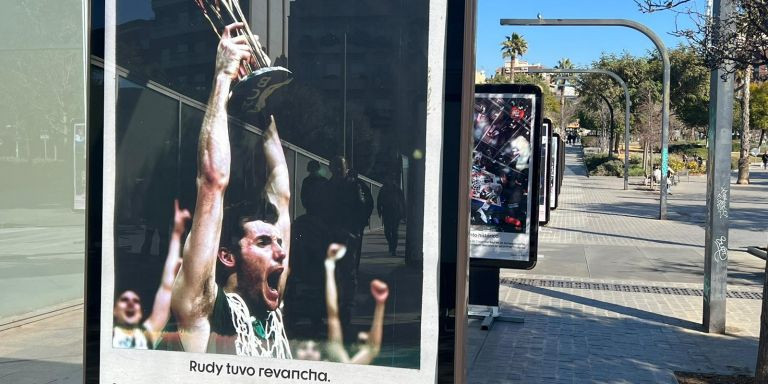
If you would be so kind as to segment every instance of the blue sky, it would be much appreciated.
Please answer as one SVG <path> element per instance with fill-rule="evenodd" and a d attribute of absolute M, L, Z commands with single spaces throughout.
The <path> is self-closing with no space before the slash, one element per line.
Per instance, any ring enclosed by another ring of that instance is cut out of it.
<path fill-rule="evenodd" d="M 544 19 L 551 18 L 618 18 L 635 20 L 644 24 L 653 30 L 664 42 L 668 48 L 672 48 L 685 41 L 670 35 L 675 29 L 676 22 L 679 27 L 691 26 L 691 21 L 686 15 L 676 16 L 674 12 L 667 11 L 650 14 L 642 14 L 633 0 L 478 0 L 477 67 L 491 74 L 503 63 L 499 46 L 506 36 L 514 32 L 521 34 L 528 44 L 528 51 L 521 59 L 534 63 L 540 63 L 546 67 L 554 67 L 562 57 L 570 58 L 577 68 L 589 68 L 592 62 L 597 60 L 603 52 L 620 54 L 625 51 L 635 55 L 644 55 L 650 50 L 655 50 L 653 43 L 642 33 L 623 27 L 568 27 L 546 26 L 529 27 L 511 26 L 499 26 L 499 18 L 535 18 L 539 12 Z M 693 0 L 696 7 L 703 12 L 706 6 L 706 0 Z"/>

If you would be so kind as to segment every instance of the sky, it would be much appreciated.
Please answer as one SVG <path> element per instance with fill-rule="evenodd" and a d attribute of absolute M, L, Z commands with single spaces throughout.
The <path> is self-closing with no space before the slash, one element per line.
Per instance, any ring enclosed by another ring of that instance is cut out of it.
<path fill-rule="evenodd" d="M 533 63 L 539 63 L 547 67 L 554 67 L 561 58 L 569 58 L 576 68 L 588 68 L 604 53 L 620 54 L 625 51 L 637 56 L 641 56 L 656 48 L 650 39 L 640 32 L 624 27 L 619 27 L 499 26 L 499 18 L 526 18 L 535 19 L 540 12 L 543 19 L 570 18 L 617 18 L 637 21 L 647 26 L 661 38 L 668 49 L 674 48 L 686 40 L 669 35 L 677 28 L 691 27 L 692 23 L 687 15 L 676 16 L 675 12 L 667 11 L 645 14 L 640 11 L 634 0 L 478 0 L 477 39 L 477 54 L 476 61 L 477 69 L 492 75 L 503 63 L 500 49 L 505 37 L 515 32 L 521 35 L 528 42 L 528 51 L 520 59 Z M 704 13 L 706 6 L 706 0 L 691 0 L 695 7 Z"/>

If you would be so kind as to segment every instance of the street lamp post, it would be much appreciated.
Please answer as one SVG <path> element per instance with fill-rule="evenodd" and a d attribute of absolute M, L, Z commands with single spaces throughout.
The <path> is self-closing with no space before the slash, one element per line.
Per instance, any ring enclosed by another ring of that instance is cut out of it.
<path fill-rule="evenodd" d="M 529 73 L 545 73 L 568 74 L 585 73 L 604 74 L 609 76 L 618 82 L 624 91 L 625 99 L 625 148 L 624 171 L 624 190 L 628 190 L 628 180 L 629 148 L 629 135 L 630 127 L 629 123 L 631 102 L 627 85 L 620 76 L 615 73 L 614 72 L 602 69 L 551 69 L 543 68 L 541 69 L 529 69 Z"/>
<path fill-rule="evenodd" d="M 730 184 L 730 164 L 733 98 L 734 94 L 733 74 L 724 69 L 711 70 L 710 79 L 709 130 L 707 137 L 709 145 L 707 164 L 707 213 L 705 239 L 704 285 L 703 304 L 703 325 L 707 332 L 724 334 L 726 329 L 726 310 L 728 247 Z M 731 18 L 735 11 L 735 5 L 733 0 L 715 0 L 712 9 L 716 23 Z M 725 24 L 725 28 L 731 28 L 731 25 Z M 733 63 L 726 63 L 729 67 Z"/>
<path fill-rule="evenodd" d="M 531 26 L 618 26 L 632 28 L 644 34 L 652 40 L 660 53 L 663 63 L 663 84 L 662 119 L 662 138 L 661 142 L 662 150 L 662 174 L 666 174 L 668 167 L 669 114 L 670 94 L 670 63 L 667 50 L 664 44 L 661 40 L 654 32 L 644 25 L 636 21 L 624 19 L 501 19 L 499 24 L 504 25 Z M 664 221 L 667 217 L 667 192 L 668 188 L 667 183 L 661 183 L 660 192 L 660 208 L 659 219 Z"/>

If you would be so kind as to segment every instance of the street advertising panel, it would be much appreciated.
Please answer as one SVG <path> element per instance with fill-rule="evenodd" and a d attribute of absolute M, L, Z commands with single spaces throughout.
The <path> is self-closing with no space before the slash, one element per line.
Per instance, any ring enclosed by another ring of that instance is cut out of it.
<path fill-rule="evenodd" d="M 90 213 L 101 211 L 101 218 L 89 224 L 89 238 L 101 237 L 99 253 L 89 253 L 87 268 L 86 382 L 110 384 L 145 383 L 436 383 L 437 355 L 440 173 L 446 0 L 383 2 L 372 0 L 343 0 L 332 4 L 308 0 L 106 0 L 103 31 L 94 23 L 94 36 L 104 33 L 104 57 L 95 59 L 91 78 L 103 78 L 103 133 L 88 138 L 92 145 L 103 140 L 103 174 L 98 167 L 89 187 L 104 199 L 88 201 Z"/>
<path fill-rule="evenodd" d="M 551 210 L 557 210 L 559 193 L 559 182 L 558 175 L 559 175 L 561 166 L 559 154 L 561 145 L 560 135 L 557 133 L 553 133 L 550 147 L 549 192 L 549 205 Z"/>
<path fill-rule="evenodd" d="M 498 85 L 477 85 L 475 91 L 474 112 L 474 140 L 470 188 L 470 257 L 473 266 L 495 266 L 503 268 L 530 269 L 536 264 L 538 221 L 538 199 L 541 141 L 541 89 L 534 85 L 502 84 Z"/>
<path fill-rule="evenodd" d="M 552 134 L 551 129 L 552 123 L 550 119 L 544 118 L 542 122 L 542 128 L 541 133 L 542 137 L 541 148 L 541 170 L 539 178 L 539 221 L 541 225 L 546 225 L 549 221 L 550 217 L 549 198 L 550 157 L 549 151 Z"/>

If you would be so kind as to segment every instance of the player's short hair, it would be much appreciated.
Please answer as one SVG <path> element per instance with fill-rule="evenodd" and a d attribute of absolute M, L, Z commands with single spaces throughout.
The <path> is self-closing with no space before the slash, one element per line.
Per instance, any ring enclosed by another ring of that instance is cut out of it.
<path fill-rule="evenodd" d="M 232 204 L 225 207 L 223 216 L 221 234 L 219 243 L 220 247 L 225 248 L 239 259 L 240 255 L 240 251 L 239 242 L 245 235 L 244 225 L 249 222 L 258 221 L 262 221 L 271 224 L 276 224 L 278 217 L 278 212 L 277 207 L 270 202 L 264 196 L 257 202 L 244 201 Z M 227 268 L 217 260 L 216 280 L 220 285 L 224 283 L 232 271 Z"/>

